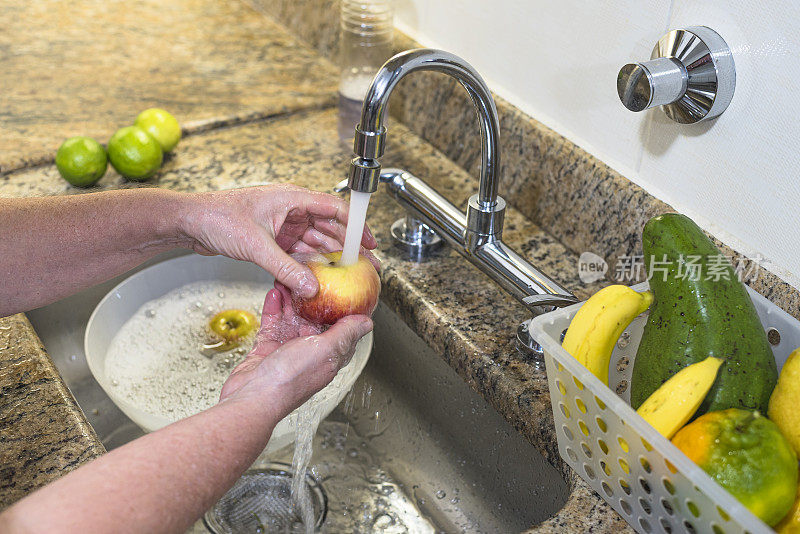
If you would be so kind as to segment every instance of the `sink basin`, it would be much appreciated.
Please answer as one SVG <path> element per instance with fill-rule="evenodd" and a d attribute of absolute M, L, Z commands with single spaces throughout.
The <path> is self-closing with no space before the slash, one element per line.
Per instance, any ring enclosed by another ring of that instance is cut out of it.
<path fill-rule="evenodd" d="M 563 477 L 513 427 L 478 395 L 390 309 L 381 303 L 375 313 L 374 352 L 352 390 L 321 424 L 315 440 L 311 471 L 326 493 L 328 509 L 322 532 L 522 532 L 561 510 L 570 491 Z M 142 431 L 115 406 L 91 376 L 83 352 L 83 335 L 90 313 L 103 296 L 124 277 L 120 277 L 28 314 L 54 362 L 107 449 L 112 449 L 142 435 Z M 288 447 L 257 459 L 254 468 L 273 462 L 291 463 L 292 449 Z M 152 260 L 145 265 L 153 264 L 177 254 L 166 254 Z M 203 532 L 200 523 L 193 531 Z"/>

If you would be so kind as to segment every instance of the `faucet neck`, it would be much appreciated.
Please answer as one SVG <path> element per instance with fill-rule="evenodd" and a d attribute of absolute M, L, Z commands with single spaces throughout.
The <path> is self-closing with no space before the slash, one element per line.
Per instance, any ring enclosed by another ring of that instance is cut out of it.
<path fill-rule="evenodd" d="M 475 107 L 480 125 L 482 150 L 479 192 L 477 196 L 477 207 L 482 211 L 494 211 L 498 201 L 499 166 L 499 124 L 495 104 L 490 91 L 481 77 L 468 63 L 451 53 L 433 49 L 416 49 L 403 52 L 394 56 L 383 65 L 375 77 L 365 97 L 360 123 L 356 128 L 354 151 L 357 157 L 353 160 L 351 168 L 350 187 L 354 190 L 374 192 L 377 187 L 381 167 L 377 161 L 383 154 L 385 139 L 384 117 L 387 112 L 389 97 L 399 81 L 411 72 L 425 70 L 445 73 L 458 80 L 467 91 Z"/>

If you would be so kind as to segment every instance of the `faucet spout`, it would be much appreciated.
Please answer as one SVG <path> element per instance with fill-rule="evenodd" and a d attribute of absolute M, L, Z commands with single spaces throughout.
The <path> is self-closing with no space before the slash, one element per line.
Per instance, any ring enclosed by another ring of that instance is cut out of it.
<path fill-rule="evenodd" d="M 390 97 L 398 82 L 411 72 L 423 70 L 441 72 L 457 79 L 470 95 L 479 119 L 482 148 L 480 182 L 477 203 L 481 209 L 493 209 L 497 203 L 499 176 L 499 123 L 495 104 L 489 89 L 481 77 L 472 67 L 457 56 L 448 52 L 432 49 L 416 49 L 403 52 L 393 57 L 382 66 L 373 81 L 365 97 L 360 122 L 356 128 L 354 150 L 357 158 L 353 160 L 353 169 L 349 186 L 352 190 L 374 192 L 378 184 L 381 166 L 375 163 L 383 154 L 386 130 L 384 123 Z M 363 171 L 357 166 L 366 166 Z"/>
<path fill-rule="evenodd" d="M 405 206 L 418 231 L 408 231 L 408 220 L 393 228 L 393 235 L 398 242 L 416 247 L 418 236 L 433 231 L 536 314 L 549 306 L 562 306 L 574 303 L 578 300 L 566 289 L 537 269 L 502 242 L 502 231 L 506 202 L 498 193 L 500 163 L 499 150 L 499 122 L 492 94 L 480 75 L 464 60 L 448 52 L 431 49 L 417 49 L 398 54 L 384 64 L 375 77 L 365 97 L 360 121 L 355 130 L 354 147 L 355 158 L 351 160 L 351 170 L 347 185 L 352 191 L 374 193 L 383 180 L 398 202 Z M 400 80 L 411 72 L 424 70 L 441 72 L 457 79 L 471 97 L 479 120 L 482 150 L 479 193 L 470 196 L 465 213 L 453 205 L 423 181 L 402 170 L 387 170 L 382 176 L 380 159 L 384 152 L 386 135 L 385 120 L 390 96 Z M 419 243 L 420 250 L 430 244 Z M 403 235 L 395 235 L 395 228 Z"/>

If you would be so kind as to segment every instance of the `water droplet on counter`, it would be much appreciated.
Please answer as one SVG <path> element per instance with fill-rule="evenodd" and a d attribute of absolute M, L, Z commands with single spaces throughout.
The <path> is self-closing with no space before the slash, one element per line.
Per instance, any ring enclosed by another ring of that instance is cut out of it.
<path fill-rule="evenodd" d="M 438 490 L 435 494 L 436 498 L 438 499 L 442 499 L 446 496 L 446 492 L 443 490 Z"/>
<path fill-rule="evenodd" d="M 76 361 L 77 357 L 77 355 L 73 354 L 71 355 L 70 355 L 69 359 L 72 361 Z"/>
<path fill-rule="evenodd" d="M 221 291 L 218 293 L 218 297 L 220 298 L 224 298 L 225 297 L 225 293 Z"/>
<path fill-rule="evenodd" d="M 457 497 L 453 497 L 450 501 L 450 503 L 455 504 L 459 503 L 460 501 L 461 500 Z"/>
<path fill-rule="evenodd" d="M 156 316 L 156 314 L 155 310 L 149 309 L 145 311 L 145 316 L 148 318 L 152 318 Z"/>
<path fill-rule="evenodd" d="M 119 384 L 118 380 L 114 379 L 112 381 L 112 385 L 114 386 L 118 386 Z"/>
<path fill-rule="evenodd" d="M 194 304 L 195 308 L 199 309 L 202 308 L 202 303 L 200 301 L 196 301 Z"/>

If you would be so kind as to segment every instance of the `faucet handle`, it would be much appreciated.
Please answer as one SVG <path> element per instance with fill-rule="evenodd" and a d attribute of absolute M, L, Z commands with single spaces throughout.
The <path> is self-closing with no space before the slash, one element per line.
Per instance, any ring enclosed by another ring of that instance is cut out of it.
<path fill-rule="evenodd" d="M 690 124 L 717 117 L 725 111 L 732 99 L 734 93 L 736 77 L 734 61 L 730 48 L 719 34 L 706 26 L 694 26 L 681 29 L 675 29 L 662 36 L 653 49 L 650 61 L 626 64 L 619 72 L 617 79 L 617 90 L 621 101 L 629 110 L 637 112 L 660 105 L 669 118 L 679 123 Z"/>
<path fill-rule="evenodd" d="M 402 250 L 406 259 L 418 262 L 423 262 L 435 251 L 444 244 L 443 239 L 423 221 L 408 214 L 406 216 L 395 221 L 391 227 L 391 232 L 395 245 Z M 388 183 L 403 176 L 406 172 L 399 169 L 387 169 L 379 176 L 379 182 Z M 343 194 L 351 190 L 348 179 L 343 179 L 332 188 L 335 193 Z"/>

